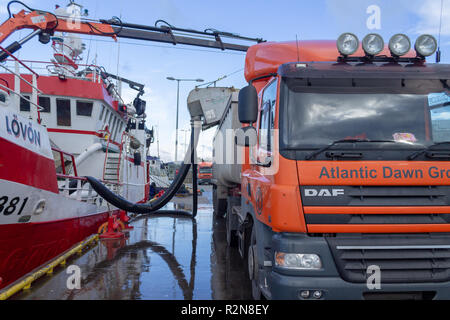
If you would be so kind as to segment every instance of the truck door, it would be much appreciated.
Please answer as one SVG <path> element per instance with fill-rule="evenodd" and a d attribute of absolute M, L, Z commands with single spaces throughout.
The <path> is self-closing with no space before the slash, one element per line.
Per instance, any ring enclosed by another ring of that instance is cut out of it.
<path fill-rule="evenodd" d="M 273 157 L 274 133 L 275 109 L 277 94 L 277 81 L 275 79 L 267 85 L 262 94 L 261 105 L 259 116 L 257 156 L 255 169 L 256 173 L 254 182 L 255 210 L 258 218 L 263 221 L 268 221 L 268 217 L 270 209 L 270 187 L 273 182 L 273 176 L 267 175 L 266 172 L 270 172 L 267 168 L 271 167 L 273 162 L 272 155 Z"/>
<path fill-rule="evenodd" d="M 257 155 L 257 161 L 260 166 L 270 166 L 272 159 L 272 147 L 274 143 L 273 139 L 273 135 L 275 115 L 275 107 L 277 94 L 277 81 L 273 80 L 263 91 L 259 120 L 258 150 Z"/>

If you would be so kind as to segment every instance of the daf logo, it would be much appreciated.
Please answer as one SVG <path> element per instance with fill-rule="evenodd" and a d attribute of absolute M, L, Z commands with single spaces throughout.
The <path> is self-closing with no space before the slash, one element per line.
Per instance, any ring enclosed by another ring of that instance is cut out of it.
<path fill-rule="evenodd" d="M 308 197 L 336 197 L 342 195 L 344 195 L 344 189 L 330 189 L 332 190 L 326 189 L 305 189 L 305 196 Z"/>

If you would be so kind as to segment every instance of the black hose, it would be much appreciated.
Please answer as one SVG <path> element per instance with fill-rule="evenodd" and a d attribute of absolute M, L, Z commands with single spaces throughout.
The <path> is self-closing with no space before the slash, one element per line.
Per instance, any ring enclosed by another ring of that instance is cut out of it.
<path fill-rule="evenodd" d="M 150 204 L 143 204 L 133 203 L 116 194 L 109 189 L 100 181 L 94 177 L 86 176 L 87 180 L 95 191 L 104 199 L 109 203 L 118 208 L 130 212 L 140 214 L 156 213 L 161 212 L 167 213 L 170 211 L 173 215 L 181 210 L 165 210 L 157 211 L 166 205 L 175 195 L 183 183 L 191 165 L 186 159 L 190 159 L 192 163 L 194 163 L 193 167 L 196 167 L 195 162 L 195 152 L 198 139 L 194 119 L 191 122 L 191 145 L 185 158 L 185 160 L 174 180 L 164 194 L 154 202 Z M 192 216 L 195 217 L 197 213 L 198 194 L 197 193 L 197 185 L 196 173 L 193 176 L 193 207 Z M 181 214 L 185 215 L 186 211 L 181 211 Z"/>

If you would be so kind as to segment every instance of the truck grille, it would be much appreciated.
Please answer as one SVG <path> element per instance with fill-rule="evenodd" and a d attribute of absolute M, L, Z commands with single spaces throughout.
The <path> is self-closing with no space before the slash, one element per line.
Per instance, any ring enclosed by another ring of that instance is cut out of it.
<path fill-rule="evenodd" d="M 355 224 L 362 225 L 379 224 L 377 225 L 386 224 L 446 224 L 450 223 L 450 214 L 305 214 L 305 221 L 309 224 L 321 225 L 319 224 L 330 225 L 336 224 L 345 225 L 343 224 L 350 225 Z"/>
<path fill-rule="evenodd" d="M 450 186 L 300 186 L 302 200 L 303 206 L 450 206 Z M 334 194 L 338 190 L 340 191 Z"/>
<path fill-rule="evenodd" d="M 350 235 L 331 237 L 326 238 L 331 250 L 338 270 L 342 278 L 346 281 L 356 283 L 365 283 L 371 274 L 367 272 L 369 266 L 378 266 L 381 271 L 381 283 L 423 283 L 444 282 L 450 280 L 450 235 L 389 235 Z"/>

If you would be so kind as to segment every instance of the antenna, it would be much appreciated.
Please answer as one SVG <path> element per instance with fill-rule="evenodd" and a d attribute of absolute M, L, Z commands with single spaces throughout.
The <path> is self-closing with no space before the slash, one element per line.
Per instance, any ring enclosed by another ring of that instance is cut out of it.
<path fill-rule="evenodd" d="M 441 59 L 441 53 L 440 48 L 441 36 L 442 24 L 443 6 L 443 0 L 441 0 L 441 4 L 440 21 L 439 29 L 438 42 L 438 49 L 436 53 L 436 63 L 439 63 Z"/>
<path fill-rule="evenodd" d="M 296 39 L 297 53 L 297 61 L 299 62 L 300 61 L 299 52 L 299 45 L 297 35 L 296 33 Z"/>

